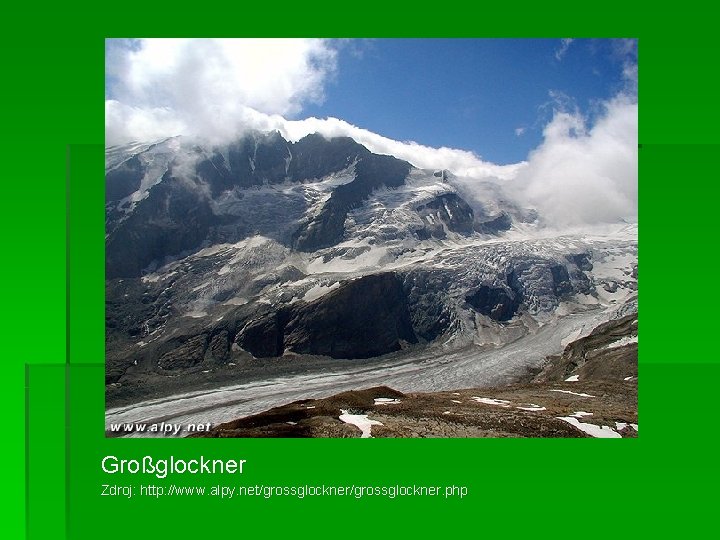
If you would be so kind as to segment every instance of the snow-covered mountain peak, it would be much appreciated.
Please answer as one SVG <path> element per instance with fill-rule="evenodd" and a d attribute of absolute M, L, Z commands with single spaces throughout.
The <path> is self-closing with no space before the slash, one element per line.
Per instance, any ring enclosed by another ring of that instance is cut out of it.
<path fill-rule="evenodd" d="M 315 134 L 291 143 L 276 133 L 253 133 L 224 145 L 204 146 L 201 141 L 179 138 L 106 150 L 106 210 L 108 382 L 114 384 L 130 379 L 166 380 L 162 378 L 265 357 L 358 359 L 390 354 L 398 358 L 437 348 L 437 355 L 471 346 L 498 347 L 568 317 L 595 319 L 631 299 L 637 289 L 637 225 L 628 223 L 558 230 L 545 225 L 543 217 L 512 198 L 503 182 L 458 177 L 446 169 L 422 170 L 392 156 L 376 155 L 350 138 L 329 139 Z"/>

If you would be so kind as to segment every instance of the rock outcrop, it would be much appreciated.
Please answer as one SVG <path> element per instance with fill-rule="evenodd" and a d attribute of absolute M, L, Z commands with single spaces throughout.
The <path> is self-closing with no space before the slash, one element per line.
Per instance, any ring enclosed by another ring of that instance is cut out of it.
<path fill-rule="evenodd" d="M 321 298 L 303 305 L 295 305 L 272 312 L 247 324 L 239 333 L 236 339 L 237 344 L 257 357 L 267 357 L 280 356 L 286 353 L 321 355 L 337 358 L 366 358 L 381 355 L 401 349 L 404 343 L 416 343 L 417 339 L 414 333 L 402 284 L 394 273 L 368 275 L 349 282 Z"/>

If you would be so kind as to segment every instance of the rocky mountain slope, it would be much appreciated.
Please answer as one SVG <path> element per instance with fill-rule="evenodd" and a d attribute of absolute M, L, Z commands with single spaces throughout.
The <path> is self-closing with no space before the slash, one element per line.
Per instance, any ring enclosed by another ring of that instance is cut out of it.
<path fill-rule="evenodd" d="M 431 393 L 402 393 L 387 387 L 375 387 L 364 390 L 344 392 L 323 399 L 299 401 L 258 414 L 217 425 L 211 431 L 190 435 L 194 437 L 226 438 L 265 437 L 365 437 L 422 438 L 433 437 L 573 437 L 637 437 L 637 388 L 633 382 L 599 382 L 591 385 L 562 383 L 556 384 L 515 385 L 501 388 L 464 389 Z"/>
<path fill-rule="evenodd" d="M 637 400 L 637 312 L 600 324 L 589 335 L 568 344 L 562 355 L 548 357 L 542 372 L 531 383 L 485 388 L 465 389 L 427 393 L 403 393 L 385 386 L 343 392 L 326 398 L 300 400 L 253 415 L 217 425 L 210 431 L 190 435 L 196 437 L 540 437 L 600 437 L 605 438 L 638 437 Z"/>
<path fill-rule="evenodd" d="M 248 411 L 258 412 L 287 401 L 287 393 L 269 398 L 254 386 L 296 376 L 293 388 L 309 388 L 308 381 L 323 377 L 322 392 L 343 387 L 345 374 L 358 371 L 399 383 L 403 392 L 513 383 L 535 374 L 547 355 L 560 353 L 565 342 L 612 318 L 637 289 L 637 226 L 628 224 L 572 231 L 551 229 L 533 209 L 524 207 L 507 194 L 502 182 L 460 179 L 447 170 L 422 170 L 391 156 L 375 155 L 351 139 L 311 135 L 292 143 L 276 133 L 249 133 L 228 144 L 215 145 L 179 138 L 106 150 L 106 373 L 108 417 L 161 414 L 157 398 L 188 393 L 214 400 L 218 421 L 234 419 L 233 409 L 209 396 L 216 388 L 238 386 L 232 402 L 263 395 Z M 581 374 L 588 369 L 579 349 L 558 371 Z M 176 402 L 177 414 L 191 414 Z"/>

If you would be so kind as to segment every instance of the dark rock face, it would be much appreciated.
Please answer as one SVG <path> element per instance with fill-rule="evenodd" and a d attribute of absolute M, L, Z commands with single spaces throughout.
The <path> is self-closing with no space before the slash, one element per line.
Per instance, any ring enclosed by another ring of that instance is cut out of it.
<path fill-rule="evenodd" d="M 106 280 L 106 331 L 109 333 L 117 330 L 127 334 L 133 338 L 139 338 L 155 329 L 150 324 L 151 319 L 156 316 L 159 308 L 157 294 L 150 294 L 138 279 L 121 283 L 116 280 Z"/>
<path fill-rule="evenodd" d="M 521 302 L 521 296 L 509 288 L 490 287 L 486 285 L 482 285 L 476 291 L 465 298 L 466 302 L 471 305 L 474 309 L 496 321 L 508 321 L 516 314 Z"/>
<path fill-rule="evenodd" d="M 593 265 L 591 261 L 591 255 L 588 253 L 579 253 L 577 254 L 571 254 L 566 256 L 566 259 L 578 267 L 582 271 L 593 271 Z"/>
<path fill-rule="evenodd" d="M 502 212 L 500 215 L 490 220 L 480 223 L 476 223 L 474 226 L 474 230 L 483 234 L 497 234 L 501 232 L 509 230 L 512 226 L 512 219 L 506 212 Z"/>
<path fill-rule="evenodd" d="M 166 157 L 169 166 L 162 178 L 127 216 L 117 204 L 109 204 L 107 210 L 106 274 L 108 278 L 138 276 L 151 264 L 198 249 L 205 243 L 235 242 L 252 235 L 278 229 L 277 223 L 262 210 L 264 204 L 271 204 L 260 195 L 254 195 L 251 214 L 223 213 L 218 210 L 218 201 L 227 193 L 253 187 L 288 182 L 302 183 L 343 170 L 356 163 L 356 179 L 336 188 L 318 216 L 297 228 L 297 220 L 306 211 L 306 202 L 294 210 L 288 224 L 292 229 L 286 233 L 280 230 L 277 240 L 304 252 L 336 244 L 342 239 L 347 212 L 361 204 L 376 189 L 382 186 L 395 187 L 402 185 L 410 169 L 409 163 L 391 157 L 371 154 L 366 148 L 347 137 L 327 139 L 319 135 L 310 135 L 295 143 L 287 142 L 277 131 L 268 134 L 252 133 L 225 147 L 206 151 L 199 147 L 185 148 L 176 157 Z M 147 167 L 137 154 L 106 173 L 106 201 L 119 201 L 139 189 Z M 237 198 L 248 196 L 238 191 Z M 277 205 L 281 195 L 271 203 Z"/>
<path fill-rule="evenodd" d="M 429 342 L 440 336 L 450 328 L 453 321 L 453 317 L 445 302 L 447 285 L 454 279 L 450 272 L 438 271 L 416 270 L 404 275 L 404 286 L 414 331 L 419 338 Z"/>
<path fill-rule="evenodd" d="M 287 282 L 291 282 L 299 280 L 303 278 L 305 274 L 293 265 L 288 265 L 279 268 L 253 281 L 254 290 L 262 290 L 264 287 Z M 226 297 L 221 297 L 222 301 L 228 298 Z M 224 294 L 232 293 L 232 291 L 228 291 Z"/>
<path fill-rule="evenodd" d="M 562 299 L 572 295 L 574 291 L 567 268 L 561 265 L 555 265 L 550 268 L 553 281 L 553 292 L 557 298 Z"/>
<path fill-rule="evenodd" d="M 164 370 L 176 370 L 191 367 L 203 361 L 205 352 L 207 345 L 207 334 L 200 334 L 189 339 L 176 348 L 162 355 L 158 361 L 158 366 Z"/>
<path fill-rule="evenodd" d="M 246 325 L 236 338 L 237 344 L 257 357 L 269 357 L 280 356 L 286 351 L 304 354 L 324 355 L 334 358 L 368 358 L 399 350 L 403 342 L 416 343 L 417 339 L 414 333 L 402 284 L 394 273 L 369 275 L 355 280 L 318 299 L 305 305 L 283 309 L 267 315 Z"/>
<path fill-rule="evenodd" d="M 626 316 L 600 324 L 589 335 L 569 343 L 561 355 L 548 357 L 548 362 L 541 373 L 535 377 L 535 381 L 562 381 L 574 374 L 578 375 L 582 381 L 589 380 L 606 380 L 613 379 L 620 380 L 629 377 L 637 377 L 638 369 L 638 347 L 636 342 L 614 347 L 609 346 L 624 338 L 638 337 L 638 312 L 632 312 Z"/>
<path fill-rule="evenodd" d="M 244 349 L 250 352 L 257 358 L 277 357 L 282 355 L 285 349 L 284 341 L 285 339 L 285 330 L 289 317 L 289 312 L 285 310 L 281 310 L 266 315 L 259 319 L 253 320 L 245 326 L 236 338 L 236 343 Z"/>
<path fill-rule="evenodd" d="M 577 268 L 538 258 L 531 257 L 517 262 L 508 274 L 507 283 L 512 290 L 520 296 L 521 301 L 527 301 L 530 312 L 544 311 L 549 312 L 556 308 L 560 302 L 567 299 L 575 293 L 591 294 L 594 290 L 591 282 L 587 276 Z"/>
<path fill-rule="evenodd" d="M 340 242 L 343 239 L 345 219 L 350 208 L 345 207 L 342 203 L 333 200 L 332 195 L 318 215 L 298 229 L 293 236 L 293 247 L 299 251 L 311 252 L 324 247 L 330 247 Z"/>
<path fill-rule="evenodd" d="M 320 178 L 330 173 L 344 169 L 358 159 L 372 154 L 365 147 L 348 137 L 340 137 L 329 139 L 317 134 L 310 134 L 290 146 L 293 157 L 289 169 L 290 177 L 296 179 L 313 179 Z"/>
<path fill-rule="evenodd" d="M 206 357 L 209 350 L 211 360 L 218 362 L 224 362 L 228 360 L 230 355 L 230 347 L 229 334 L 227 330 L 222 330 L 215 334 L 210 340 L 208 348 L 206 352 Z"/>
<path fill-rule="evenodd" d="M 106 202 L 120 200 L 130 195 L 134 192 L 139 189 L 144 173 L 144 169 L 142 164 L 137 156 L 134 156 L 110 171 L 106 174 L 105 189 L 105 194 Z"/>
<path fill-rule="evenodd" d="M 368 155 L 369 151 L 349 137 L 328 139 L 316 134 L 306 136 L 296 143 L 287 142 L 278 131 L 268 133 L 253 132 L 228 146 L 224 156 L 221 148 L 215 149 L 211 157 L 200 160 L 197 166 L 197 175 L 210 185 L 214 197 L 235 187 L 245 188 L 267 184 L 277 184 L 287 180 L 298 181 L 315 179 L 345 168 L 360 156 Z"/>
<path fill-rule="evenodd" d="M 207 157 L 200 148 L 196 149 L 198 160 L 194 170 L 197 176 L 209 186 L 212 196 L 216 197 L 222 193 L 235 187 L 247 188 L 252 186 L 282 182 L 286 178 L 287 161 L 290 156 L 289 144 L 276 131 L 268 133 L 251 133 L 223 149 L 217 148 Z"/>
<path fill-rule="evenodd" d="M 465 235 L 472 234 L 473 230 L 474 212 L 464 199 L 454 193 L 446 193 L 436 197 L 426 204 L 418 206 L 416 210 L 426 225 L 424 229 L 416 230 L 419 239 L 427 239 L 431 237 L 441 239 L 446 238 L 445 228 L 450 231 Z"/>
<path fill-rule="evenodd" d="M 401 349 L 402 341 L 414 344 L 417 340 L 413 331 L 405 297 L 400 280 L 392 273 L 366 276 L 353 281 L 326 296 L 299 309 L 287 325 L 285 346 L 293 352 L 326 355 L 336 358 L 364 358 L 376 356 Z"/>
<path fill-rule="evenodd" d="M 140 276 L 141 271 L 154 261 L 162 261 L 165 257 L 198 247 L 207 236 L 210 229 L 216 220 L 208 201 L 196 192 L 186 188 L 185 181 L 178 179 L 168 172 L 161 183 L 150 190 L 146 204 L 141 205 L 109 235 L 106 245 L 106 279 Z"/>
<path fill-rule="evenodd" d="M 330 247 L 342 241 L 344 232 L 344 225 L 349 211 L 359 206 L 374 190 L 383 186 L 391 188 L 398 187 L 403 184 L 410 170 L 410 164 L 390 156 L 369 154 L 360 157 L 355 166 L 356 177 L 352 182 L 339 186 L 333 192 L 317 216 L 300 227 L 293 236 L 293 247 L 299 251 L 310 252 L 326 247 Z"/>

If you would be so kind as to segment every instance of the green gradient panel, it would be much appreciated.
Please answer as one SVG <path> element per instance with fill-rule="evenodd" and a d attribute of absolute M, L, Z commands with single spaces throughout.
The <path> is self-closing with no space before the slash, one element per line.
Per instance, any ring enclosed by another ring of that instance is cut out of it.
<path fill-rule="evenodd" d="M 62 409 L 64 401 L 47 378 L 35 378 L 31 402 L 26 387 L 27 364 L 56 364 L 64 370 L 65 356 L 65 150 L 62 127 L 68 124 L 63 105 L 63 91 L 56 88 L 60 70 L 57 58 L 65 53 L 62 46 L 49 51 L 44 38 L 29 39 L 25 17 L 17 17 L 9 7 L 3 10 L 4 27 L 0 39 L 3 54 L 2 113 L 2 211 L 0 215 L 3 259 L 0 268 L 4 302 L 3 347 L 6 385 L 5 400 L 9 404 L 8 421 L 3 441 L 4 516 L 2 530 L 6 538 L 22 538 L 26 537 L 28 481 L 36 483 L 46 477 L 53 482 L 45 492 L 37 491 L 31 493 L 36 506 L 35 519 L 42 520 L 44 505 L 52 522 L 58 511 L 51 503 L 54 491 L 62 486 L 62 475 L 58 478 L 51 467 L 47 469 L 38 452 L 30 470 L 26 461 L 28 442 L 47 436 L 55 439 L 46 446 L 52 451 L 56 444 L 64 445 L 61 437 L 63 424 L 48 426 L 43 435 L 28 431 L 29 414 L 51 422 Z M 49 532 L 43 523 L 34 523 L 36 532 Z M 15 426 L 24 426 L 24 435 L 15 435 Z"/>
<path fill-rule="evenodd" d="M 10 350 L 16 350 L 22 363 L 64 363 L 65 351 L 65 180 L 64 149 L 56 147 L 44 148 L 42 144 L 40 149 L 34 148 L 34 152 L 42 151 L 42 156 L 25 157 L 22 152 L 6 160 L 3 185 L 4 197 L 2 225 L 3 237 L 3 302 L 12 307 L 12 318 L 7 320 L 5 328 L 13 338 Z M 22 144 L 35 144 L 24 140 Z"/>
<path fill-rule="evenodd" d="M 65 389 L 66 366 L 62 364 L 28 365 L 26 376 L 26 390 L 29 407 L 27 412 L 26 457 L 28 469 L 26 490 L 27 518 L 27 538 L 41 540 L 53 538 L 62 538 L 65 527 L 65 430 L 66 426 Z"/>
<path fill-rule="evenodd" d="M 9 422 L 14 422 L 23 427 L 23 434 L 5 438 L 2 451 L 4 462 L 0 469 L 6 486 L 5 506 L 7 513 L 4 518 L 3 529 L 8 531 L 9 538 L 24 538 L 27 519 L 27 515 L 25 511 L 29 480 L 31 472 L 27 466 L 26 453 L 30 434 L 28 429 L 29 419 L 26 414 L 26 406 L 29 402 L 29 394 L 27 389 L 28 367 L 18 362 L 11 362 L 5 367 L 9 383 L 5 391 L 6 398 L 10 404 Z"/>
<path fill-rule="evenodd" d="M 720 81 L 710 66 L 717 63 L 717 56 L 713 54 L 712 59 L 708 53 L 717 49 L 717 30 L 712 30 L 716 17 L 703 18 L 689 8 L 685 14 L 678 13 L 679 19 L 672 25 L 681 24 L 682 17 L 692 17 L 692 21 L 687 21 L 688 29 L 694 29 L 691 37 L 652 35 L 645 37 L 648 31 L 641 32 L 639 43 L 639 81 L 641 101 L 640 114 L 640 141 L 644 144 L 672 143 L 677 144 L 720 144 L 720 131 L 716 128 L 720 122 L 720 110 L 717 106 L 717 97 L 720 93 Z"/>
<path fill-rule="evenodd" d="M 701 236 L 712 223 L 715 173 L 704 149 L 646 146 L 650 143 L 717 142 L 716 83 L 693 84 L 693 79 L 711 66 L 715 18 L 693 10 L 649 14 L 639 7 L 590 7 L 584 16 L 573 3 L 506 8 L 489 5 L 476 10 L 448 5 L 429 11 L 418 9 L 392 15 L 387 3 L 366 3 L 337 18 L 338 3 L 320 2 L 267 16 L 263 8 L 243 6 L 242 17 L 186 17 L 158 4 L 143 4 L 141 17 L 135 9 L 115 10 L 111 20 L 79 22 L 67 30 L 60 23 L 68 16 L 35 7 L 33 29 L 42 37 L 34 43 L 2 36 L 6 51 L 27 50 L 4 58 L 6 72 L 24 84 L 9 85 L 5 120 L 16 127 L 8 151 L 18 156 L 7 163 L 6 192 L 13 203 L 2 216 L 3 230 L 22 233 L 7 235 L 6 244 L 16 260 L 38 261 L 38 268 L 13 263 L 3 269 L 8 288 L 7 295 L 17 321 L 30 320 L 42 305 L 42 332 L 34 325 L 16 325 L 9 352 L 19 368 L 11 370 L 11 397 L 23 394 L 23 362 L 64 362 L 65 317 L 64 234 L 66 144 L 103 142 L 103 36 L 200 35 L 418 35 L 554 36 L 603 35 L 640 36 L 641 150 L 642 324 L 640 404 L 643 433 L 639 440 L 488 440 L 279 440 L 116 440 L 104 438 L 104 365 L 71 366 L 67 538 L 183 538 L 228 536 L 313 537 L 408 536 L 426 534 L 474 536 L 494 535 L 535 537 L 542 531 L 559 538 L 654 535 L 661 537 L 704 535 L 714 509 L 718 479 L 716 428 L 705 412 L 714 410 L 719 367 L 705 362 L 714 352 L 701 346 L 713 316 L 708 306 L 684 329 L 676 325 L 680 288 L 678 275 L 687 273 L 672 250 L 683 249 L 689 266 L 710 249 Z M 361 481 L 378 485 L 402 481 L 467 484 L 471 491 L 466 500 L 384 499 L 318 499 L 164 500 L 99 497 L 102 483 L 211 484 L 215 479 L 182 476 L 163 481 L 100 473 L 100 458 L 111 453 L 124 456 L 235 457 L 249 459 L 248 471 L 238 482 L 297 483 Z M 64 519 L 57 508 L 63 499 L 63 367 L 31 366 L 29 456 L 31 538 L 63 539 Z M 99 228 L 73 239 L 74 259 L 90 263 L 72 268 L 72 362 L 94 362 L 103 345 L 102 261 L 93 260 Z M 89 162 L 73 186 L 91 187 L 89 195 L 73 193 L 72 219 L 93 223 L 104 202 L 91 183 L 102 185 L 102 170 L 89 163 L 103 158 L 73 147 Z M 22 538 L 24 500 L 19 483 L 8 503 L 10 538 Z M 692 201 L 704 212 L 687 211 L 678 219 L 679 189 L 691 182 L 703 193 Z M 22 424 L 25 410 L 21 400 L 20 407 L 14 418 Z M 24 21 L 9 11 L 6 21 Z M 686 220 L 703 225 L 688 231 Z M 26 197 L 36 197 L 32 208 Z"/>
<path fill-rule="evenodd" d="M 69 173 L 69 206 L 70 210 L 68 251 L 70 259 L 70 269 L 68 279 L 70 320 L 69 331 L 71 363 L 96 363 L 104 361 L 104 334 L 105 330 L 104 293 L 104 156 L 103 145 L 70 145 L 68 149 Z"/>
<path fill-rule="evenodd" d="M 245 5 L 236 17 L 211 15 L 207 20 L 198 17 L 180 24 L 169 23 L 178 15 L 167 10 L 164 6 L 152 4 L 143 5 L 142 17 L 132 10 L 116 10 L 109 20 L 104 21 L 103 28 L 108 37 L 195 37 L 200 36 L 235 37 L 380 37 L 479 37 L 562 37 L 633 36 L 648 18 L 641 8 L 624 4 L 603 9 L 593 6 L 585 16 L 582 7 L 574 1 L 558 0 L 551 5 L 538 3 L 516 3 L 509 7 L 501 3 L 488 3 L 475 7 L 463 2 L 448 2 L 428 8 L 410 8 L 377 0 L 355 4 L 345 11 L 339 9 L 338 3 L 330 0 L 317 0 L 310 8 L 296 4 L 274 5 L 270 14 L 263 5 Z M 673 13 L 673 20 L 679 24 L 683 18 L 694 19 L 693 14 Z"/>
<path fill-rule="evenodd" d="M 720 157 L 720 145 L 644 144 L 640 150 L 641 192 L 639 210 L 640 217 L 639 292 L 643 341 L 638 351 L 641 364 L 652 362 L 681 363 L 719 362 L 716 348 L 707 348 L 701 338 L 715 333 L 715 311 L 719 301 L 717 289 L 714 284 L 714 242 L 704 235 L 717 229 L 717 164 Z M 683 196 L 690 197 L 690 201 L 683 200 Z"/>
<path fill-rule="evenodd" d="M 269 439 L 154 440 L 106 439 L 102 435 L 103 367 L 90 365 L 71 366 L 69 538 L 82 538 L 82 531 L 103 531 L 104 539 L 127 538 L 130 531 L 126 526 L 108 526 L 108 521 L 130 523 L 134 538 L 176 537 L 187 538 L 213 533 L 245 535 L 344 537 L 435 535 L 472 534 L 533 537 L 540 532 L 552 532 L 561 538 L 576 538 L 580 529 L 584 538 L 606 537 L 608 527 L 621 537 L 635 537 L 641 532 L 660 535 L 701 533 L 703 517 L 713 512 L 714 500 L 706 491 L 717 486 L 716 439 L 707 429 L 707 419 L 696 411 L 713 410 L 720 366 L 709 364 L 651 364 L 642 367 L 642 435 L 636 440 L 394 439 L 273 440 Z M 167 487 L 174 483 L 182 486 L 327 484 L 332 485 L 454 484 L 469 486 L 465 499 L 353 497 L 305 498 L 239 498 L 227 500 L 209 496 L 143 497 L 100 497 L 102 484 L 133 486 L 152 484 Z M 161 480 L 142 475 L 102 473 L 99 463 L 105 454 L 133 460 L 149 454 L 155 457 L 248 459 L 244 475 L 177 475 Z M 688 459 L 688 438 L 677 435 L 703 433 L 705 444 L 693 445 L 693 459 Z M 692 410 L 679 406 L 674 396 L 694 395 Z"/>

